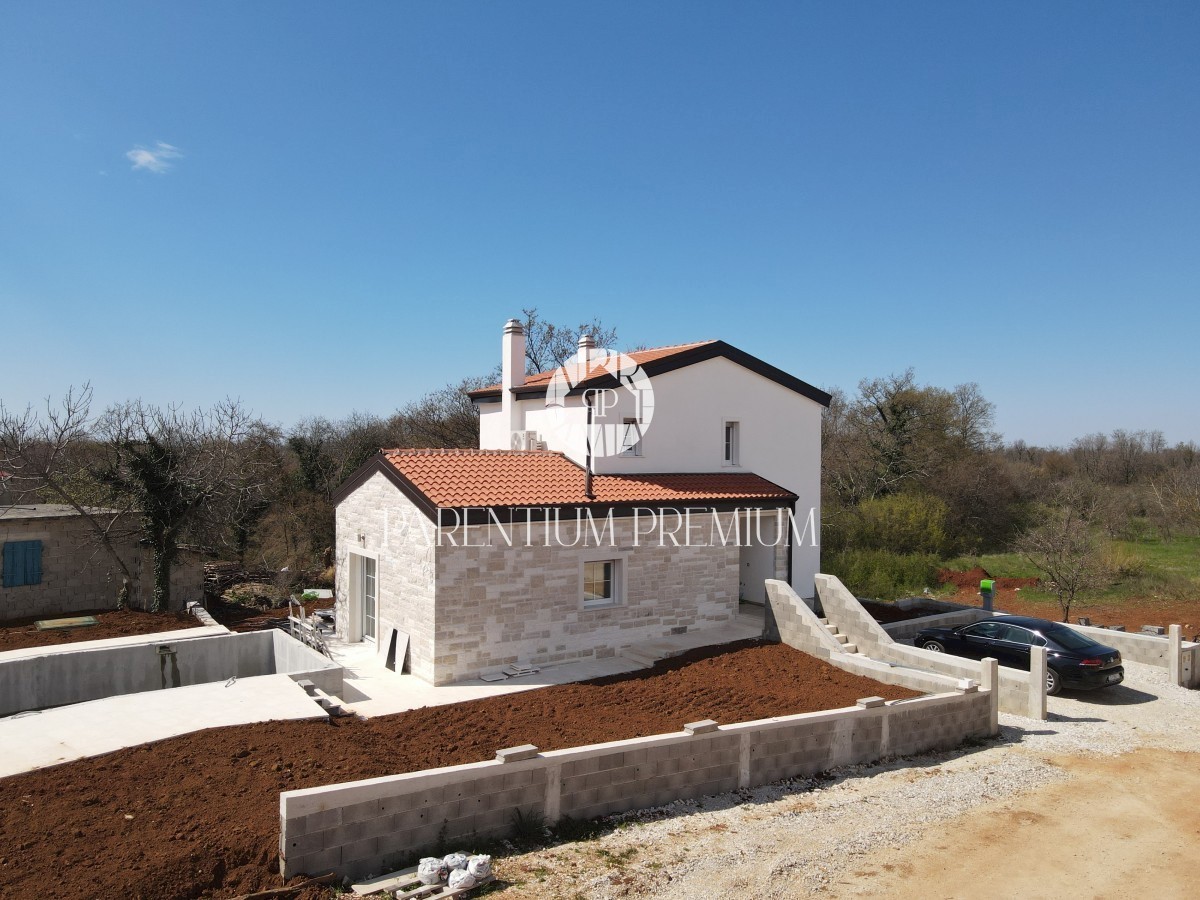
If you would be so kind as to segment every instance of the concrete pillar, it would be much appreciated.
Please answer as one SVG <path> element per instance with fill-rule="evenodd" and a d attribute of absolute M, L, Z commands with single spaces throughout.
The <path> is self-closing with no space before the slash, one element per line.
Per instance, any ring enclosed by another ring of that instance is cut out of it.
<path fill-rule="evenodd" d="M 1034 646 L 1030 647 L 1030 675 L 1028 717 L 1034 719 L 1045 720 L 1047 716 L 1046 683 L 1047 673 L 1047 652 L 1045 647 Z"/>
<path fill-rule="evenodd" d="M 1182 630 L 1180 624 L 1171 624 L 1168 630 L 1168 640 L 1169 644 L 1168 657 L 1168 673 L 1171 684 L 1184 685 L 1182 658 Z"/>
<path fill-rule="evenodd" d="M 989 735 L 996 736 L 999 732 L 999 724 L 998 720 L 1000 687 L 997 660 L 989 657 L 981 660 L 981 669 L 980 684 L 981 690 L 989 693 Z"/>
<path fill-rule="evenodd" d="M 751 764 L 752 732 L 746 731 L 741 735 L 739 745 L 739 789 L 745 790 L 749 788 L 751 783 Z"/>
<path fill-rule="evenodd" d="M 561 816 L 561 800 L 562 768 L 561 764 L 551 764 L 546 769 L 546 779 L 544 803 L 544 820 L 549 826 L 557 823 Z"/>

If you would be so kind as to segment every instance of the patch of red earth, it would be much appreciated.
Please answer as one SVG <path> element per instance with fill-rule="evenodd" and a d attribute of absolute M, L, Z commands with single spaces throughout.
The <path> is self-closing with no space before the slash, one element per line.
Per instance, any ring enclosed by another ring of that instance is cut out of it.
<path fill-rule="evenodd" d="M 878 623 L 887 624 L 923 617 L 931 614 L 928 610 L 918 609 L 901 609 L 890 603 L 871 601 L 860 601 L 865 609 Z"/>
<path fill-rule="evenodd" d="M 937 574 L 941 584 L 953 584 L 960 590 L 973 590 L 978 595 L 981 580 L 993 578 L 981 566 L 964 572 L 956 572 L 949 570 L 942 570 Z M 1011 590 L 1036 586 L 1040 580 L 1035 577 L 994 578 L 995 586 L 998 591 Z"/>
<path fill-rule="evenodd" d="M 1070 609 L 1070 624 L 1074 624 L 1083 616 L 1091 619 L 1093 625 L 1125 625 L 1127 631 L 1140 631 L 1142 625 L 1182 625 L 1184 640 L 1200 640 L 1200 600 L 1171 600 L 1137 599 L 1105 604 L 1076 600 Z M 1054 598 L 1033 598 L 1022 590 L 1002 587 L 996 594 L 992 607 L 1019 616 L 1032 616 L 1042 619 L 1062 620 L 1062 611 Z M 969 606 L 983 606 L 978 587 L 973 590 L 965 588 L 947 599 Z"/>
<path fill-rule="evenodd" d="M 178 630 L 201 626 L 200 621 L 188 613 L 152 613 L 130 610 L 103 610 L 73 613 L 69 616 L 92 616 L 100 620 L 97 625 L 66 629 L 37 631 L 34 622 L 45 619 L 64 618 L 59 616 L 38 616 L 0 623 L 0 652 L 31 647 L 49 646 Z"/>
<path fill-rule="evenodd" d="M 208 610 L 215 620 L 235 632 L 257 631 L 265 628 L 272 627 L 273 623 L 288 616 L 290 608 L 286 605 L 265 610 L 219 601 L 211 601 L 208 606 Z M 306 617 L 320 609 L 332 609 L 332 601 L 328 599 L 308 601 L 303 604 Z"/>
<path fill-rule="evenodd" d="M 530 743 L 547 750 L 673 731 L 687 722 L 708 718 L 728 723 L 853 705 L 858 698 L 877 695 L 891 700 L 916 696 L 913 692 L 846 673 L 784 645 L 750 641 L 694 651 L 641 672 L 371 719 L 324 722 L 277 722 L 209 730 L 4 779 L 0 785 L 7 802 L 0 808 L 0 895 L 7 897 L 121 897 L 169 900 L 198 897 L 230 897 L 278 887 L 278 795 L 280 791 L 489 759 L 500 748 Z M 322 896 L 320 889 L 299 896 Z"/>

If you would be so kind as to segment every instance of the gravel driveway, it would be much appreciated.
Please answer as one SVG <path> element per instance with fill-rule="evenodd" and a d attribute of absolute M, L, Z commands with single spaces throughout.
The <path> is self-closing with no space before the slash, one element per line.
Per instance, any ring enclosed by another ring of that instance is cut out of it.
<path fill-rule="evenodd" d="M 498 875 L 511 886 L 490 896 L 509 898 L 713 898 L 846 896 L 957 896 L 931 889 L 965 856 L 962 836 L 977 827 L 979 844 L 998 854 L 990 864 L 993 876 L 1002 879 L 1011 867 L 1035 877 L 1038 865 L 1065 868 L 1032 834 L 1014 845 L 1006 840 L 1015 827 L 1064 827 L 1053 812 L 1074 801 L 1084 809 L 1107 797 L 1113 809 L 1109 827 L 1121 831 L 1121 822 L 1140 812 L 1147 816 L 1129 847 L 1132 879 L 1148 869 L 1147 848 L 1172 846 L 1178 832 L 1156 837 L 1154 827 L 1170 828 L 1170 811 L 1141 810 L 1147 795 L 1189 800 L 1179 811 L 1190 814 L 1200 789 L 1200 760 L 1177 755 L 1200 752 L 1200 693 L 1168 684 L 1163 670 L 1126 662 L 1126 683 L 1113 689 L 1050 698 L 1048 722 L 1001 715 L 1001 736 L 981 745 L 879 765 L 836 770 L 824 778 L 803 780 L 626 815 L 617 831 L 600 838 L 498 860 Z M 1106 865 L 1121 866 L 1106 841 L 1096 841 L 1096 859 L 1079 859 L 1080 871 L 1100 876 Z M 1195 859 L 1200 835 L 1191 827 L 1180 859 Z M 1116 782 L 1128 792 L 1130 810 L 1121 811 L 1111 787 Z M 1166 785 L 1153 785 L 1156 760 L 1169 769 Z M 980 895 L 978 876 L 967 870 L 961 874 L 972 894 Z M 1134 751 L 1147 755 L 1132 769 L 1126 761 Z"/>

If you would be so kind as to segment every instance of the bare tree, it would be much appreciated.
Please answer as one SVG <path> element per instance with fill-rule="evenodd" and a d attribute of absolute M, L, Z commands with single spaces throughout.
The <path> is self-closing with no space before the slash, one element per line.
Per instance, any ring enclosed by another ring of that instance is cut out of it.
<path fill-rule="evenodd" d="M 38 415 L 30 405 L 20 414 L 9 411 L 0 401 L 0 468 L 6 472 L 8 491 L 18 502 L 55 501 L 70 507 L 87 523 L 97 545 L 119 571 L 121 583 L 116 600 L 118 608 L 137 603 L 137 585 L 130 568 L 132 561 L 118 550 L 118 545 L 127 545 L 133 530 L 129 506 L 98 486 L 88 473 L 89 454 L 93 448 L 89 442 L 91 387 L 85 383 L 79 390 L 70 389 L 58 408 L 47 399 L 45 415 Z"/>
<path fill-rule="evenodd" d="M 530 372 L 546 371 L 561 366 L 577 352 L 580 335 L 588 334 L 599 348 L 613 347 L 617 340 L 616 329 L 606 327 L 597 317 L 590 322 L 583 322 L 574 328 L 552 324 L 543 319 L 535 307 L 522 310 L 525 317 L 524 327 L 526 338 L 526 356 Z"/>
<path fill-rule="evenodd" d="M 277 469 L 277 458 L 262 452 L 263 445 L 271 441 L 271 430 L 244 410 L 238 402 L 227 399 L 208 410 L 185 412 L 176 407 L 159 408 L 135 401 L 109 408 L 94 426 L 105 456 L 94 472 L 96 479 L 137 510 L 142 536 L 153 554 L 153 593 L 150 609 L 156 612 L 169 606 L 171 571 L 186 540 L 210 541 L 225 531 L 232 516 L 264 504 L 270 482 Z"/>
<path fill-rule="evenodd" d="M 1037 523 L 1018 538 L 1012 547 L 1043 574 L 1049 587 L 1056 594 L 1064 622 L 1069 621 L 1071 607 L 1079 593 L 1102 585 L 1106 571 L 1100 546 L 1093 532 L 1091 519 L 1095 509 L 1095 497 L 1077 486 L 1068 485 L 1059 490 L 1056 503 L 1042 508 Z"/>

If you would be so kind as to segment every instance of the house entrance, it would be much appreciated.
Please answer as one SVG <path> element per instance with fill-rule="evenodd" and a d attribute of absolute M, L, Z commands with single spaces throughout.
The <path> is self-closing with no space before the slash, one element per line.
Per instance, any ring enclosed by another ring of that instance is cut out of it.
<path fill-rule="evenodd" d="M 377 559 L 351 551 L 350 558 L 350 600 L 349 621 L 350 640 L 360 640 L 375 641 L 377 637 L 378 597 Z"/>
<path fill-rule="evenodd" d="M 743 539 L 743 545 L 740 549 L 739 600 L 764 606 L 766 600 L 765 580 L 775 577 L 775 547 L 771 545 L 775 539 L 777 524 L 774 516 L 764 513 L 760 523 L 753 524 Z"/>

